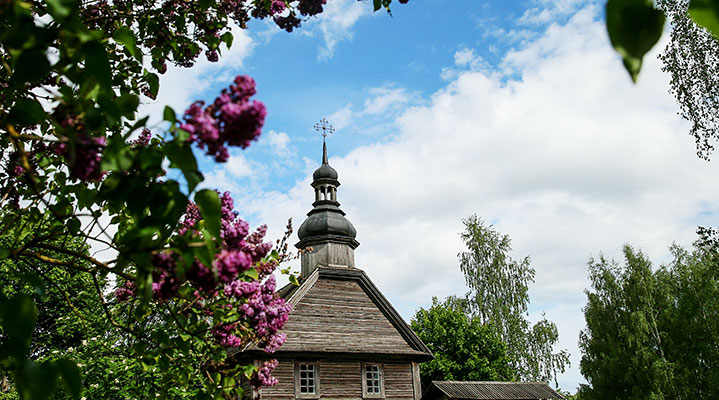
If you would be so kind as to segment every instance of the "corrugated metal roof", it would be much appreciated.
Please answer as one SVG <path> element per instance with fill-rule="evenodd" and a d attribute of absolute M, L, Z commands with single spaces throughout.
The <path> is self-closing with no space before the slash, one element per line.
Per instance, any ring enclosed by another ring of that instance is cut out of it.
<path fill-rule="evenodd" d="M 563 399 L 563 397 L 544 383 L 538 382 L 499 382 L 455 381 L 433 381 L 432 384 L 438 389 L 449 397 L 455 399 L 488 400 L 518 400 L 541 399 Z"/>

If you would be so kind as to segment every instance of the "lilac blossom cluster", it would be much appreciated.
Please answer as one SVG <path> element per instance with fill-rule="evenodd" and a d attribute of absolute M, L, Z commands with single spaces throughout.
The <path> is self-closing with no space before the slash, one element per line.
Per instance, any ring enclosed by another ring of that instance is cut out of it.
<path fill-rule="evenodd" d="M 279 364 L 277 360 L 271 360 L 263 362 L 262 366 L 253 374 L 250 380 L 251 384 L 256 387 L 267 386 L 271 386 L 275 385 L 279 383 L 277 379 L 271 375 L 272 372 Z"/>
<path fill-rule="evenodd" d="M 276 284 L 274 276 L 270 275 L 263 284 L 258 281 L 235 281 L 224 287 L 224 295 L 240 300 L 241 305 L 237 308 L 243 320 L 249 322 L 254 328 L 255 335 L 250 339 L 258 344 L 266 353 L 273 353 L 285 342 L 286 336 L 278 331 L 284 326 L 291 310 L 291 305 L 280 298 L 275 294 Z M 232 332 L 218 331 L 215 335 L 221 340 L 229 340 L 242 341 L 239 337 L 232 338 Z"/>
<path fill-rule="evenodd" d="M 252 101 L 248 99 L 256 93 L 254 80 L 247 76 L 238 76 L 230 87 L 222 90 L 222 92 L 211 105 L 204 107 L 205 103 L 201 100 L 194 103 L 184 112 L 184 122 L 180 127 L 190 133 L 190 141 L 195 143 L 209 155 L 214 157 L 217 162 L 225 162 L 229 157 L 227 146 L 237 146 L 244 149 L 249 146 L 251 142 L 259 137 L 266 115 L 265 104 L 256 100 Z"/>
<path fill-rule="evenodd" d="M 100 163 L 102 155 L 102 150 L 106 144 L 106 137 L 91 137 L 84 134 L 79 134 L 73 146 L 65 142 L 58 143 L 55 147 L 55 153 L 64 157 L 70 169 L 70 176 L 82 181 L 97 181 L 101 179 L 103 175 L 100 167 Z"/>
<path fill-rule="evenodd" d="M 131 146 L 136 147 L 141 147 L 149 145 L 152 137 L 152 135 L 151 131 L 147 128 L 143 128 L 139 136 L 135 139 L 128 142 Z"/>
<path fill-rule="evenodd" d="M 196 289 L 197 307 L 203 307 L 210 302 L 218 300 L 226 301 L 224 307 L 236 310 L 240 317 L 237 322 L 216 324 L 211 330 L 211 335 L 219 345 L 227 347 L 240 347 L 254 342 L 267 353 L 273 353 L 285 342 L 286 336 L 280 332 L 287 320 L 292 306 L 276 294 L 276 281 L 272 273 L 277 263 L 264 260 L 272 247 L 271 242 L 263 242 L 267 229 L 265 224 L 250 233 L 248 223 L 239 218 L 234 208 L 234 202 L 228 191 L 221 195 L 221 248 L 210 267 L 195 259 L 182 280 L 177 274 L 178 254 L 170 250 L 156 252 L 151 259 L 154 267 L 152 290 L 155 298 L 162 301 L 176 297 L 182 284 L 188 284 Z M 188 235 L 193 236 L 199 235 L 196 225 L 202 218 L 199 208 L 194 203 L 190 203 L 177 231 L 180 236 Z M 118 301 L 127 301 L 135 295 L 135 286 L 131 281 L 116 290 L 115 295 Z M 269 375 L 274 367 L 268 364 L 265 369 L 260 369 L 257 382 L 267 385 L 275 379 Z M 258 279 L 250 279 L 243 273 L 254 266 L 258 271 Z"/>

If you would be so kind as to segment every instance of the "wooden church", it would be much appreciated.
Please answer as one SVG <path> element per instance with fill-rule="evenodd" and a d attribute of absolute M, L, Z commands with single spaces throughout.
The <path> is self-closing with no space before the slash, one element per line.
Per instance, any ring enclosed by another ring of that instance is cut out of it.
<path fill-rule="evenodd" d="M 323 144 L 322 165 L 314 172 L 312 186 L 315 196 L 312 209 L 298 231 L 299 241 L 296 248 L 312 250 L 302 252 L 300 286 L 289 285 L 279 290 L 280 295 L 292 304 L 293 308 L 282 331 L 288 336 L 285 344 L 274 354 L 269 355 L 256 348 L 246 349 L 241 355 L 260 363 L 263 359 L 274 358 L 280 362 L 272 374 L 280 383 L 255 391 L 246 385 L 245 399 L 421 399 L 419 363 L 433 359 L 432 354 L 362 270 L 355 267 L 354 251 L 358 246 L 355 229 L 345 216 L 337 200 L 338 174 L 328 163 L 326 144 Z"/>

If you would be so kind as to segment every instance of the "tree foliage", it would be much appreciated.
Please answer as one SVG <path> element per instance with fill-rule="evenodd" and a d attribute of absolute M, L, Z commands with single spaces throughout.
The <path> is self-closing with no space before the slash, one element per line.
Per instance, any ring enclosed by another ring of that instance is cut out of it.
<path fill-rule="evenodd" d="M 411 320 L 411 327 L 434 354 L 435 358 L 420 365 L 422 387 L 428 387 L 432 380 L 510 381 L 516 378 L 516 373 L 510 367 L 504 344 L 490 326 L 482 324 L 478 318 L 469 317 L 466 313 L 463 299 L 449 298 L 441 303 L 434 297 L 432 305 L 428 310 L 420 308 Z"/>
<path fill-rule="evenodd" d="M 569 365 L 568 353 L 564 350 L 555 353 L 554 348 L 558 341 L 558 331 L 555 324 L 545 318 L 532 325 L 528 319 L 528 308 L 529 302 L 528 285 L 534 281 L 535 270 L 531 267 L 528 256 L 518 261 L 511 257 L 511 241 L 508 235 L 502 235 L 474 214 L 463 220 L 466 230 L 460 235 L 468 250 L 458 254 L 460 266 L 470 291 L 467 295 L 470 313 L 483 324 L 492 326 L 506 346 L 512 369 L 523 379 L 545 381 L 556 380 L 556 376 Z"/>
<path fill-rule="evenodd" d="M 270 354 L 285 340 L 279 330 L 289 314 L 289 306 L 276 296 L 273 272 L 287 255 L 283 240 L 275 247 L 264 239 L 266 226 L 253 230 L 235 213 L 231 195 L 197 187 L 203 179 L 195 153 L 203 152 L 218 162 L 226 161 L 231 147 L 247 148 L 261 133 L 266 113 L 264 104 L 254 99 L 255 81 L 239 75 L 210 105 L 198 100 L 179 115 L 169 107 L 164 109 L 165 126 L 152 132 L 147 127 L 148 116 L 137 115 L 141 101 L 155 98 L 168 63 L 190 68 L 202 54 L 213 63 L 232 42 L 232 26 L 246 28 L 250 19 L 270 19 L 287 32 L 299 27 L 303 19 L 322 13 L 326 0 L 276 0 L 164 1 L 12 0 L 0 2 L 0 181 L 1 233 L 0 258 L 16 271 L 18 290 L 0 298 L 0 324 L 3 330 L 0 363 L 9 372 L 21 399 L 45 399 L 53 393 L 59 378 L 75 400 L 85 393 L 105 399 L 107 393 L 94 391 L 90 379 L 105 379 L 102 371 L 121 367 L 112 360 L 126 359 L 137 377 L 150 376 L 157 386 L 145 385 L 143 393 L 125 393 L 127 397 L 178 397 L 177 388 L 192 388 L 194 398 L 239 396 L 239 379 L 249 378 L 255 385 L 272 384 L 271 366 L 237 365 L 226 351 L 255 341 Z M 43 280 L 58 290 L 70 310 L 87 311 L 89 298 L 99 302 L 105 328 L 110 325 L 119 335 L 96 335 L 100 347 L 81 346 L 112 357 L 93 363 L 101 369 L 84 369 L 82 378 L 69 341 L 58 360 L 45 359 L 47 352 L 31 345 L 76 337 L 68 332 L 50 339 L 45 332 L 64 320 L 48 314 L 43 295 L 23 292 L 24 288 L 37 286 L 33 280 Z M 85 246 L 106 250 L 103 260 L 86 253 Z M 374 9 L 389 8 L 390 0 L 374 0 Z M 104 282 L 117 282 L 114 292 L 106 290 Z M 123 377 L 112 381 L 122 391 Z M 68 279 L 70 271 L 82 278 Z"/>
<path fill-rule="evenodd" d="M 694 22 L 688 12 L 689 0 L 663 0 L 657 3 L 671 21 L 672 27 L 669 42 L 660 57 L 663 63 L 663 70 L 671 75 L 671 91 L 677 99 L 681 116 L 692 124 L 690 132 L 695 139 L 698 157 L 708 160 L 713 149 L 719 127 L 719 78 L 719 41 L 711 32 Z"/>
<path fill-rule="evenodd" d="M 630 247 L 624 246 L 624 265 L 602 258 L 590 260 L 589 267 L 592 289 L 587 292 L 588 301 L 584 310 L 587 327 L 580 333 L 580 347 L 582 351 L 581 371 L 590 384 L 582 388 L 582 398 L 591 399 L 609 398 L 624 399 L 713 399 L 719 396 L 718 380 L 719 350 L 716 345 L 719 338 L 719 257 L 716 248 L 696 247 L 691 253 L 676 246 L 671 247 L 674 259 L 670 264 L 654 269 L 646 256 Z"/>

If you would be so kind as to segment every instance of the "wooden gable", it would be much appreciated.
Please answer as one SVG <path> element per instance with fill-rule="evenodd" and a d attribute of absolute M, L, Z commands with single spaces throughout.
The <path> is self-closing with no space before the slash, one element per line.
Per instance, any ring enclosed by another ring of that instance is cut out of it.
<path fill-rule="evenodd" d="M 294 306 L 282 331 L 287 335 L 287 340 L 275 355 L 294 353 L 376 354 L 393 355 L 403 358 L 419 360 L 427 360 L 432 358 L 431 353 L 369 279 L 363 271 L 354 268 L 338 267 L 319 267 L 298 287 L 285 288 L 280 292 Z"/>

